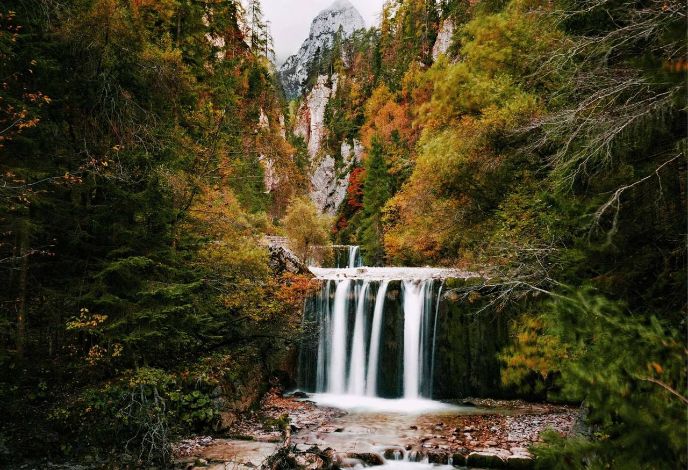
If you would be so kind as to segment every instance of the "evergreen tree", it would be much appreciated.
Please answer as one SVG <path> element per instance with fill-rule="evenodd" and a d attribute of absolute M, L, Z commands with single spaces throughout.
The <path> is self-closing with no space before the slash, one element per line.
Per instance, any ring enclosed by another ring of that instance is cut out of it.
<path fill-rule="evenodd" d="M 383 148 L 378 138 L 374 136 L 369 153 L 365 161 L 365 179 L 363 197 L 363 204 L 364 218 L 362 222 L 362 250 L 368 265 L 379 265 L 384 262 L 385 256 L 383 242 L 383 231 L 382 210 L 385 204 L 391 196 L 390 179 L 383 153 Z"/>

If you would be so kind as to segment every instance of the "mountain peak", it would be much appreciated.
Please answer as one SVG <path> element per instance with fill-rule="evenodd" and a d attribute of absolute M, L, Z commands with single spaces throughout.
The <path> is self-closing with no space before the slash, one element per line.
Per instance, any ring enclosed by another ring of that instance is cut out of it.
<path fill-rule="evenodd" d="M 330 10 L 336 10 L 338 11 L 350 9 L 357 9 L 347 0 L 335 0 L 330 6 L 323 11 Z"/>
<path fill-rule="evenodd" d="M 289 57 L 279 69 L 279 76 L 288 97 L 295 98 L 301 94 L 304 82 L 308 77 L 308 71 L 316 56 L 332 46 L 337 33 L 341 30 L 344 37 L 349 37 L 356 31 L 365 28 L 365 22 L 356 8 L 347 0 L 336 0 L 331 6 L 321 11 L 313 20 L 311 24 L 309 36 L 302 45 L 297 54 Z"/>

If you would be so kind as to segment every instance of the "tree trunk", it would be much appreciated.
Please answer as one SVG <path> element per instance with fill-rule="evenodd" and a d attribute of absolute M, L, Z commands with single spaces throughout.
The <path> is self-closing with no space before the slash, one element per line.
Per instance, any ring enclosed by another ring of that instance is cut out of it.
<path fill-rule="evenodd" d="M 17 313 L 16 338 L 16 347 L 17 355 L 22 359 L 24 355 L 26 342 L 26 314 L 27 292 L 27 284 L 29 265 L 29 235 L 28 222 L 25 221 L 21 224 L 18 236 L 19 240 L 20 271 L 19 276 L 19 293 Z"/>

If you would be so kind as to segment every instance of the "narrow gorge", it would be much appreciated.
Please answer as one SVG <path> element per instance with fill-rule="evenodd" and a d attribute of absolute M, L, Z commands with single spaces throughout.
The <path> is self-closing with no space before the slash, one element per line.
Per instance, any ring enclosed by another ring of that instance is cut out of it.
<path fill-rule="evenodd" d="M 686 8 L 679 0 L 527 0 L 6 0 L 0 3 L 0 425 L 0 469 L 340 470 L 561 469 L 688 468 L 687 229 L 688 138 Z"/>

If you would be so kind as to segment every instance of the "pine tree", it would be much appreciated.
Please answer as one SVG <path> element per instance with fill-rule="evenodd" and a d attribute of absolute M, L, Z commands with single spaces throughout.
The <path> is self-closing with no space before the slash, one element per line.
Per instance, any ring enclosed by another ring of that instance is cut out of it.
<path fill-rule="evenodd" d="M 382 145 L 377 137 L 373 137 L 371 147 L 365 163 L 366 178 L 364 183 L 363 202 L 364 218 L 362 224 L 362 249 L 367 263 L 371 265 L 378 265 L 383 263 L 384 259 L 382 212 L 384 205 L 391 196 L 391 189 L 390 178 L 384 157 Z"/>

